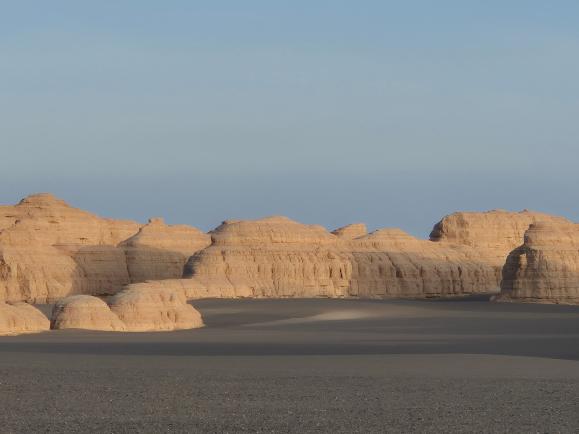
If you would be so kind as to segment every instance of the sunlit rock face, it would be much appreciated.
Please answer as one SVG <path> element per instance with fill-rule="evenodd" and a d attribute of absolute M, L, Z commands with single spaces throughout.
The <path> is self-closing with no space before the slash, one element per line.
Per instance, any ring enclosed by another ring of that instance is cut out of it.
<path fill-rule="evenodd" d="M 97 297 L 86 295 L 73 295 L 60 300 L 54 306 L 51 318 L 51 328 L 56 330 L 63 329 L 78 329 L 108 331 L 123 331 L 127 330 L 124 324 L 110 309 L 106 302 Z"/>
<path fill-rule="evenodd" d="M 543 222 L 531 225 L 525 234 L 523 245 L 515 249 L 510 253 L 503 269 L 503 278 L 499 300 L 506 301 L 522 301 L 579 304 L 579 225 L 571 223 Z"/>
<path fill-rule="evenodd" d="M 15 206 L 0 206 L 0 301 L 51 302 L 73 294 L 104 296 L 116 294 L 128 285 L 143 284 L 137 288 L 171 289 L 181 292 L 188 298 L 219 297 L 429 297 L 487 293 L 497 292 L 507 254 L 522 245 L 524 232 L 531 226 L 546 223 L 568 227 L 571 223 L 564 218 L 526 211 L 516 213 L 498 210 L 480 213 L 455 213 L 444 218 L 434 227 L 429 241 L 417 239 L 398 229 L 381 229 L 368 234 L 365 225 L 358 223 L 340 228 L 331 233 L 320 225 L 307 225 L 279 216 L 250 221 L 228 220 L 208 234 L 186 225 L 168 226 L 160 219 L 153 219 L 147 224 L 102 218 L 75 208 L 48 194 L 28 196 Z M 512 293 L 514 298 L 540 284 L 523 273 L 524 265 L 513 265 L 512 257 L 506 271 L 517 268 L 520 277 L 515 278 L 507 272 L 503 289 Z M 560 273 L 570 273 L 566 267 Z M 561 279 L 574 280 L 564 275 Z M 527 260 L 533 254 L 525 253 Z"/>
<path fill-rule="evenodd" d="M 182 278 L 184 264 L 191 255 L 209 244 L 209 236 L 190 226 L 168 226 L 158 219 L 151 220 L 148 225 L 143 226 L 135 222 L 102 218 L 75 208 L 49 194 L 38 194 L 27 197 L 15 206 L 0 206 L 0 300 L 10 301 L 51 302 L 73 294 L 104 295 L 115 294 L 127 284 L 151 279 Z"/>
<path fill-rule="evenodd" d="M 514 249 L 522 244 L 524 235 L 530 225 L 539 222 L 570 223 L 566 218 L 526 210 L 519 212 L 513 212 L 501 210 L 494 210 L 485 212 L 459 212 L 448 215 L 435 225 L 430 235 L 431 241 L 464 245 L 476 249 L 481 260 L 491 265 L 495 268 L 497 285 L 501 279 L 501 270 L 509 253 Z"/>
<path fill-rule="evenodd" d="M 272 217 L 253 221 L 226 221 L 211 233 L 212 241 L 211 246 L 193 255 L 186 266 L 185 276 L 194 279 L 194 284 L 190 285 L 188 295 L 195 297 L 194 288 L 199 288 L 198 296 L 219 297 L 422 297 L 490 292 L 498 288 L 493 267 L 479 260 L 475 249 L 461 245 L 453 245 L 417 239 L 398 229 L 385 229 L 364 235 L 360 228 L 345 236 L 342 230 L 336 235 L 317 225 L 304 225 L 283 217 Z"/>
<path fill-rule="evenodd" d="M 49 330 L 50 323 L 48 319 L 44 314 L 34 307 L 26 303 L 21 302 L 11 303 L 0 302 L 0 336 L 24 334 L 29 333 L 37 333 Z"/>
<path fill-rule="evenodd" d="M 116 248 L 117 244 L 137 232 L 140 226 L 135 222 L 105 219 L 75 208 L 49 194 L 37 194 L 23 199 L 18 205 L 0 207 L 0 300 L 22 300 L 41 302 L 56 300 L 72 293 L 113 293 L 130 281 L 123 252 Z"/>
<path fill-rule="evenodd" d="M 199 328 L 203 326 L 202 318 L 199 312 L 188 303 L 184 293 L 177 290 L 162 288 L 155 288 L 137 284 L 135 289 L 130 287 L 118 293 L 109 300 L 110 309 L 125 325 L 127 331 L 137 332 L 156 331 L 168 331 Z"/>
<path fill-rule="evenodd" d="M 77 295 L 66 297 L 55 304 L 52 314 L 51 323 L 51 329 L 78 329 L 117 332 L 145 332 L 168 331 L 199 328 L 204 325 L 200 314 L 193 306 L 189 305 L 183 292 L 173 289 L 148 287 L 143 284 L 135 284 L 126 288 L 108 299 L 108 303 L 97 297 L 86 295 Z"/>

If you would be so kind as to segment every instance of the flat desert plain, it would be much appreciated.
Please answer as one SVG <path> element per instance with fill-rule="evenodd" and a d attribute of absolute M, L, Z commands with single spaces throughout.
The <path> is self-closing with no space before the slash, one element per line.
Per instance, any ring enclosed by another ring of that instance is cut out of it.
<path fill-rule="evenodd" d="M 579 306 L 490 303 L 485 298 L 441 301 L 297 300 L 202 300 L 194 303 L 204 317 L 206 328 L 168 333 L 113 333 L 67 330 L 0 338 L 0 432 L 149 432 L 346 432 L 577 432 L 579 428 Z"/>

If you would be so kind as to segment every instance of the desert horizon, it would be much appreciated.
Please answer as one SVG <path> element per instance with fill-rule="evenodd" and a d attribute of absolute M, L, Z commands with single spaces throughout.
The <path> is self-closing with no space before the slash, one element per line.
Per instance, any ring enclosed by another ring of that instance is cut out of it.
<path fill-rule="evenodd" d="M 0 434 L 67 433 L 579 433 L 579 153 L 579 2 L 571 0 L 399 1 L 385 0 L 201 1 L 197 0 L 94 2 L 32 0 L 2 3 L 0 18 L 0 410 Z"/>

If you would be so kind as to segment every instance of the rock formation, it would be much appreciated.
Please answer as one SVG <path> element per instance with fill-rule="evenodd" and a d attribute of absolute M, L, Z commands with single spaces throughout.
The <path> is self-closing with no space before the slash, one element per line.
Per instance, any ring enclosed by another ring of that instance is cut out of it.
<path fill-rule="evenodd" d="M 352 253 L 352 274 L 350 280 L 350 295 L 369 297 L 421 297 L 452 296 L 494 292 L 498 290 L 494 269 L 487 263 L 481 261 L 475 249 L 463 246 L 441 244 L 415 238 L 399 229 L 382 229 L 351 242 L 349 248 Z"/>
<path fill-rule="evenodd" d="M 142 227 L 138 233 L 121 244 L 125 251 L 129 274 L 132 282 L 143 282 L 147 280 L 173 279 L 182 277 L 184 266 L 190 256 L 206 247 L 210 244 L 210 236 L 193 227 L 185 225 L 170 226 L 165 224 L 162 219 L 150 219 L 148 224 Z"/>
<path fill-rule="evenodd" d="M 509 252 L 522 244 L 524 234 L 531 224 L 544 221 L 558 223 L 570 223 L 566 218 L 525 210 L 520 212 L 512 212 L 501 210 L 494 210 L 486 212 L 457 212 L 445 217 L 435 225 L 430 235 L 431 241 L 458 244 L 475 248 L 481 260 L 495 267 L 497 285 L 500 281 L 502 268 Z"/>
<path fill-rule="evenodd" d="M 501 293 L 498 299 L 504 301 L 522 301 L 579 304 L 579 225 L 565 222 L 559 223 L 550 221 L 533 224 L 525 233 L 523 245 L 513 250 L 509 255 L 503 269 L 503 280 L 501 286 Z"/>
<path fill-rule="evenodd" d="M 116 293 L 129 283 L 155 279 L 180 278 L 183 273 L 183 267 L 189 256 L 209 244 L 209 236 L 190 226 L 167 226 L 161 220 L 157 219 L 142 227 L 136 222 L 106 219 L 72 207 L 48 193 L 28 196 L 16 206 L 0 206 L 0 301 L 26 301 L 38 303 L 54 301 L 72 294 L 107 295 Z"/>
<path fill-rule="evenodd" d="M 49 330 L 50 323 L 47 317 L 34 307 L 26 303 L 19 302 L 15 303 L 8 303 L 0 302 L 0 336 L 5 335 L 12 335 L 41 332 Z"/>
<path fill-rule="evenodd" d="M 509 252 L 519 246 L 529 225 L 541 222 L 563 225 L 570 224 L 566 219 L 527 211 L 516 213 L 498 210 L 481 213 L 455 213 L 444 218 L 433 229 L 430 241 L 417 239 L 397 229 L 384 229 L 368 234 L 364 224 L 348 225 L 331 233 L 321 226 L 300 224 L 284 217 L 273 217 L 252 221 L 226 221 L 208 235 L 187 225 L 169 226 L 159 219 L 153 219 L 144 227 L 134 222 L 105 219 L 72 207 L 48 194 L 28 196 L 15 206 L 0 206 L 0 301 L 20 301 L 41 302 L 54 301 L 73 294 L 112 295 L 127 287 L 157 291 L 155 296 L 148 292 L 144 295 L 163 301 L 158 291 L 167 290 L 191 297 L 423 297 L 492 292 L 498 290 L 502 266 Z"/>
<path fill-rule="evenodd" d="M 139 225 L 134 222 L 105 219 L 71 207 L 64 202 L 48 194 L 39 194 L 25 198 L 17 206 L 5 206 L 0 208 L 0 300 L 25 300 L 33 302 L 42 302 L 59 299 L 71 293 L 86 293 L 115 292 L 130 281 L 124 260 L 119 256 L 123 253 L 114 247 L 119 243 L 138 231 Z"/>
<path fill-rule="evenodd" d="M 211 233 L 212 245 L 192 256 L 185 269 L 186 276 L 194 280 L 186 289 L 188 296 L 231 297 L 398 297 L 418 297 L 489 292 L 497 289 L 494 268 L 479 260 L 475 250 L 466 246 L 441 244 L 417 239 L 397 229 L 386 229 L 352 239 L 352 235 L 340 237 L 329 233 L 322 226 L 300 224 L 284 217 L 272 217 L 254 221 L 227 221 Z M 167 286 L 174 286 L 175 282 L 168 282 Z"/>
<path fill-rule="evenodd" d="M 124 290 L 109 299 L 110 308 L 121 320 L 125 325 L 128 331 L 140 332 L 149 331 L 167 331 L 198 328 L 204 326 L 200 313 L 192 306 L 188 304 L 185 295 L 182 291 L 160 288 L 149 287 L 145 284 L 136 284 Z"/>
<path fill-rule="evenodd" d="M 53 309 L 50 325 L 52 329 L 80 329 L 110 331 L 125 331 L 126 328 L 124 324 L 110 309 L 106 302 L 96 297 L 87 295 L 73 295 L 65 298 L 57 302 Z"/>

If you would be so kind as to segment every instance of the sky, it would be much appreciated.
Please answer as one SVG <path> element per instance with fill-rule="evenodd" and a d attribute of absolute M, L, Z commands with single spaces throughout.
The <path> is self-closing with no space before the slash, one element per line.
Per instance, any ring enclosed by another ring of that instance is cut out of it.
<path fill-rule="evenodd" d="M 0 203 L 14 203 L 30 193 L 49 191 L 76 206 L 104 216 L 142 221 L 161 215 L 169 224 L 185 223 L 209 230 L 226 218 L 249 219 L 282 214 L 305 223 L 318 223 L 331 229 L 353 222 L 366 222 L 370 228 L 397 227 L 424 238 L 442 216 L 459 210 L 528 209 L 560 214 L 579 222 L 579 2 L 531 0 L 343 1 L 339 0 L 187 1 L 0 1 Z"/>

